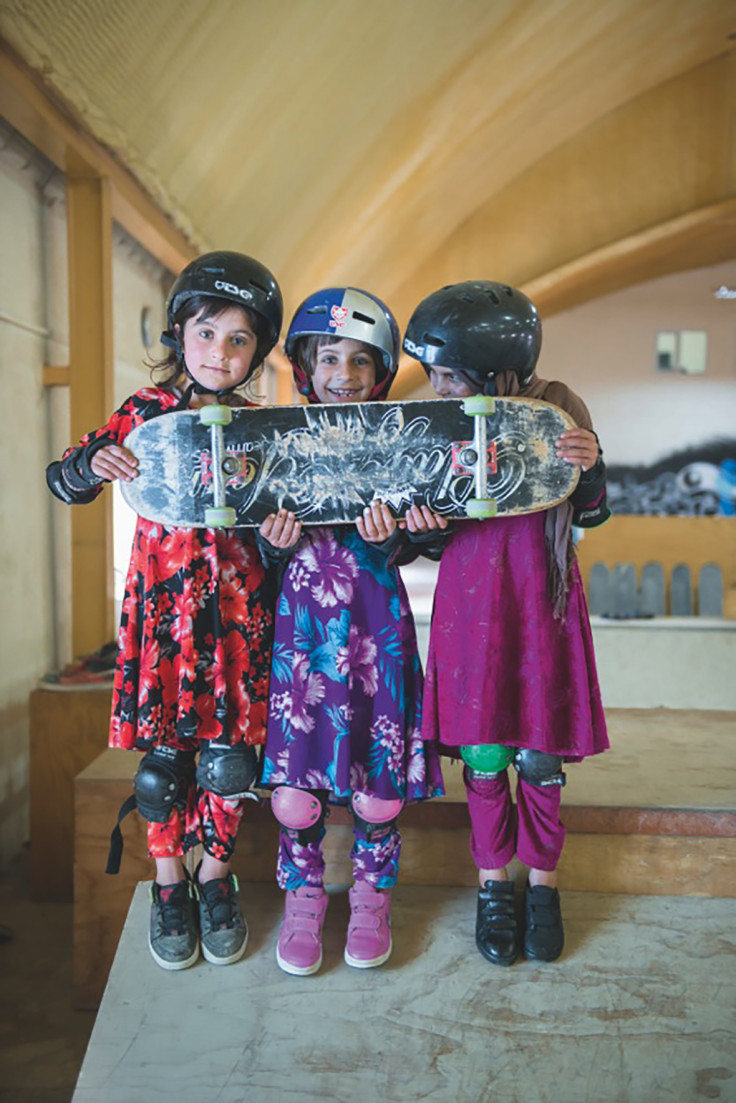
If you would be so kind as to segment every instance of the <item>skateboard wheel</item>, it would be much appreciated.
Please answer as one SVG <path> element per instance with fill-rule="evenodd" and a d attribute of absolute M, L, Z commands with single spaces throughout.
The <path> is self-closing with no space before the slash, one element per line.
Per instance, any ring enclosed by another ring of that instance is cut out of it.
<path fill-rule="evenodd" d="M 463 399 L 463 410 L 466 415 L 489 415 L 494 413 L 495 409 L 495 400 L 493 396 L 481 395 L 472 395 Z"/>
<path fill-rule="evenodd" d="M 205 509 L 205 524 L 207 528 L 234 527 L 236 520 L 236 511 L 230 507 L 212 507 Z"/>
<path fill-rule="evenodd" d="M 199 415 L 200 423 L 204 425 L 229 425 L 232 420 L 232 411 L 230 407 L 222 405 L 207 405 L 200 408 Z"/>
<path fill-rule="evenodd" d="M 471 498 L 466 501 L 465 506 L 467 517 L 474 519 L 485 519 L 493 517 L 497 515 L 497 503 L 495 499 L 477 499 Z"/>

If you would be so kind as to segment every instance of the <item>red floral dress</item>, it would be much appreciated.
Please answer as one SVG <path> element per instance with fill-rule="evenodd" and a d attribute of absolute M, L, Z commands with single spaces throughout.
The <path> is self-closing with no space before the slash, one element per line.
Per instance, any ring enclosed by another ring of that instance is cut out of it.
<path fill-rule="evenodd" d="M 250 530 L 170 529 L 138 517 L 122 608 L 109 744 L 113 747 L 145 750 L 158 743 L 182 750 L 196 750 L 202 740 L 265 744 L 274 601 L 271 585 Z M 156 858 L 182 851 L 203 840 L 208 851 L 225 860 L 231 850 L 241 811 L 211 794 L 194 793 L 194 786 L 180 823 L 175 810 L 168 825 L 149 824 L 149 849 Z M 123 444 L 128 433 L 138 424 L 178 406 L 179 396 L 153 386 L 130 396 L 103 428 L 86 435 L 77 448 L 88 446 L 103 437 L 110 443 Z"/>

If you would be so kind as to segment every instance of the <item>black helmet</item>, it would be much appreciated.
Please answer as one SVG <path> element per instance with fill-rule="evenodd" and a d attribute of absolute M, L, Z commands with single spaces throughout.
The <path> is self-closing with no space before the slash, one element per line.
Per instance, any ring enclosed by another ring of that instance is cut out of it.
<path fill-rule="evenodd" d="M 200 295 L 224 299 L 253 311 L 263 323 L 258 332 L 258 341 L 253 367 L 260 364 L 278 340 L 283 320 L 283 303 L 280 289 L 272 273 L 258 261 L 241 253 L 229 251 L 216 251 L 201 255 L 187 265 L 177 277 L 172 287 L 166 304 L 168 331 L 165 343 L 170 346 L 175 341 L 174 320 L 184 302 L 189 298 Z"/>
<path fill-rule="evenodd" d="M 463 373 L 487 393 L 494 393 L 492 380 L 495 375 L 508 370 L 516 372 L 522 386 L 533 376 L 541 345 L 541 323 L 535 306 L 521 291 L 501 283 L 477 280 L 448 285 L 424 299 L 415 310 L 408 324 L 403 343 L 404 351 L 428 367 L 437 364 Z"/>

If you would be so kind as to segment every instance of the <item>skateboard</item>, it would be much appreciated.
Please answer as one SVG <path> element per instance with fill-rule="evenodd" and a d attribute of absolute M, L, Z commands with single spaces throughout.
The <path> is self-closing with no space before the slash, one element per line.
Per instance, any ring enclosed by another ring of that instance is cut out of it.
<path fill-rule="evenodd" d="M 168 413 L 136 426 L 124 444 L 139 460 L 139 477 L 121 485 L 125 500 L 141 516 L 169 527 L 257 526 L 280 507 L 288 508 L 304 524 L 352 523 L 374 499 L 386 503 L 397 518 L 415 502 L 447 517 L 486 517 L 539 511 L 563 502 L 577 484 L 579 469 L 557 458 L 554 445 L 561 432 L 575 424 L 561 409 L 539 400 L 474 396 L 464 399 L 236 408 L 212 405 L 193 411 Z"/>

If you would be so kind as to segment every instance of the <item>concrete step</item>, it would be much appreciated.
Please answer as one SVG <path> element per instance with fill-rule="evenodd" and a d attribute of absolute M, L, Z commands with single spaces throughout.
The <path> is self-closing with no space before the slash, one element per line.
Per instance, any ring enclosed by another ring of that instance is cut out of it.
<path fill-rule="evenodd" d="M 383 968 L 368 970 L 351 969 L 342 959 L 348 915 L 346 892 L 331 894 L 324 929 L 324 962 L 319 974 L 299 979 L 280 972 L 274 957 L 283 897 L 273 884 L 241 884 L 250 933 L 246 957 L 226 969 L 200 961 L 186 972 L 168 973 L 154 964 L 147 947 L 148 895 L 145 883 L 137 887 L 72 1103 L 126 1103 L 154 1098 L 189 1103 L 218 1099 L 218 1103 L 348 1100 L 354 1103 L 434 1101 L 460 1103 L 563 1100 L 567 1103 L 660 1103 L 672 1100 L 733 1099 L 736 990 L 733 950 L 733 905 L 730 900 L 564 893 L 566 946 L 561 960 L 545 966 L 522 960 L 504 970 L 484 962 L 474 947 L 475 889 L 400 885 L 392 895 L 393 956 Z"/>
<path fill-rule="evenodd" d="M 559 870 L 561 890 L 685 896 L 736 896 L 736 713 L 659 710 L 607 710 L 612 750 L 582 764 L 567 766 L 568 783 L 563 793 L 563 818 L 569 832 Z M 129 794 L 138 756 L 108 749 L 75 778 L 75 1002 L 78 1007 L 98 1006 L 135 884 L 151 877 L 151 864 L 146 855 L 145 824 L 133 814 L 123 824 L 126 844 L 121 871 L 115 878 L 104 874 L 110 831 L 120 805 Z M 405 809 L 401 816 L 402 846 L 401 883 L 473 887 L 478 877 L 468 849 L 469 821 L 460 766 L 445 766 L 447 797 Z M 242 881 L 272 882 L 274 875 L 278 830 L 266 801 L 248 805 L 232 867 Z M 347 811 L 333 809 L 325 843 L 328 883 L 345 884 L 351 881 L 349 854 L 353 831 Z"/>

